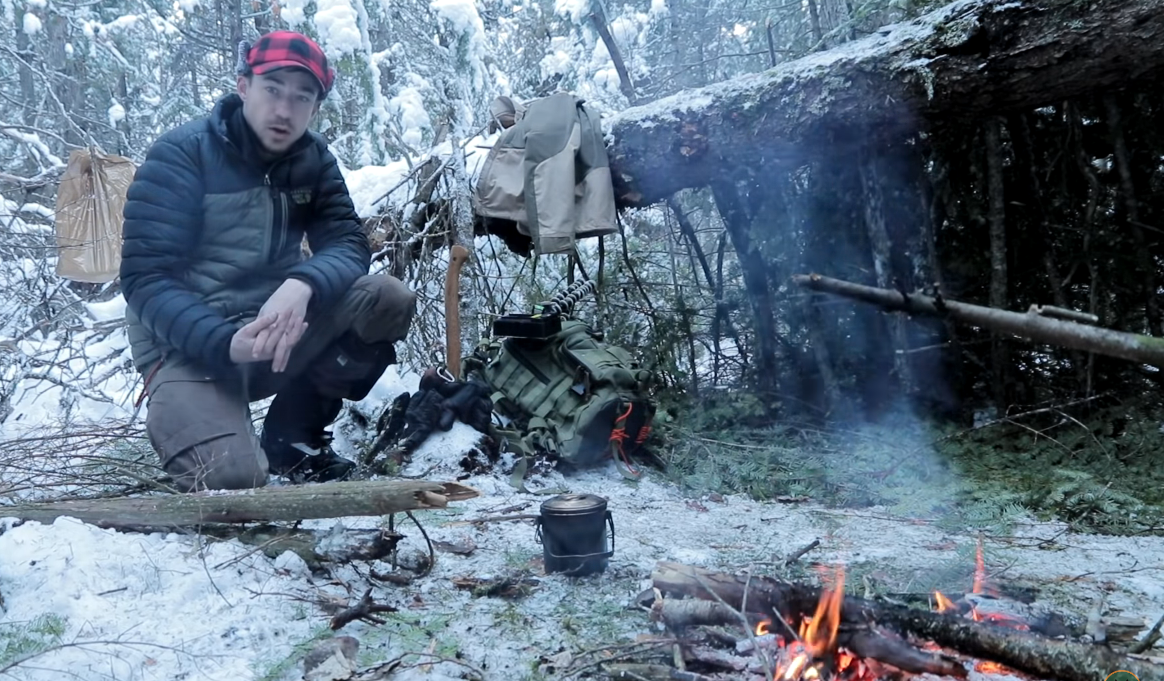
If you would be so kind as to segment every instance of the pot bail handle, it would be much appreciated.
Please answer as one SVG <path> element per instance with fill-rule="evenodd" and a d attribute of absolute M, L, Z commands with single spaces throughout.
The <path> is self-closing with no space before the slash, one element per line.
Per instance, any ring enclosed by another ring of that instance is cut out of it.
<path fill-rule="evenodd" d="M 605 513 L 605 518 L 610 530 L 610 541 L 611 539 L 610 549 L 607 555 L 612 556 L 615 550 L 615 530 L 613 520 L 612 511 L 608 509 Z"/>

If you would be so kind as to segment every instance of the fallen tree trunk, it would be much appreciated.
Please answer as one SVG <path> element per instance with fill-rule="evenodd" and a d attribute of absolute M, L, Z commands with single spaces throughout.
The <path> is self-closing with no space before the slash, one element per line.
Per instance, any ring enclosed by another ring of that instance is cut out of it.
<path fill-rule="evenodd" d="M 731 178 L 779 163 L 799 163 L 811 154 L 839 154 L 838 145 L 867 143 L 871 138 L 900 139 L 940 122 L 952 123 L 1055 104 L 1069 98 L 1150 79 L 1164 70 L 1164 15 L 1157 0 L 1092 0 L 1088 2 L 1015 2 L 1011 0 L 958 0 L 913 21 L 885 27 L 873 35 L 769 69 L 625 110 L 612 119 L 608 150 L 618 203 L 623 207 L 651 205 L 683 188 L 705 186 L 713 179 Z"/>
<path fill-rule="evenodd" d="M 1142 681 L 1164 681 L 1162 668 L 1139 663 L 1104 647 L 1050 639 L 995 625 L 976 622 L 956 615 L 925 611 L 899 605 L 846 596 L 841 605 L 840 626 L 859 632 L 871 623 L 926 640 L 963 654 L 998 663 L 1041 678 L 1068 681 L 1094 681 L 1120 669 L 1133 672 Z M 652 575 L 653 586 L 662 593 L 722 601 L 737 610 L 746 602 L 748 610 L 763 610 L 793 623 L 813 614 L 820 599 L 821 589 L 811 586 L 785 582 L 766 576 L 746 576 L 713 572 L 672 562 L 659 562 Z M 873 652 L 871 644 L 865 654 Z"/>
<path fill-rule="evenodd" d="M 449 501 L 460 501 L 480 496 L 476 490 L 459 484 L 404 480 L 385 481 L 351 481 L 280 487 L 269 487 L 236 492 L 209 492 L 156 496 L 26 504 L 0 507 L 0 516 L 49 523 L 60 517 L 71 517 L 100 527 L 113 528 L 169 527 L 195 526 L 204 524 L 285 521 L 356 516 L 378 516 L 412 510 L 445 508 Z"/>
<path fill-rule="evenodd" d="M 793 282 L 809 289 L 831 293 L 877 305 L 887 310 L 934 316 L 946 316 L 960 322 L 1059 346 L 1101 354 L 1164 368 L 1164 339 L 1101 328 L 1058 318 L 1070 316 L 1073 311 L 1059 311 L 1054 308 L 1033 308 L 1024 314 L 912 293 L 904 295 L 900 292 L 862 285 L 813 274 L 792 276 Z"/>

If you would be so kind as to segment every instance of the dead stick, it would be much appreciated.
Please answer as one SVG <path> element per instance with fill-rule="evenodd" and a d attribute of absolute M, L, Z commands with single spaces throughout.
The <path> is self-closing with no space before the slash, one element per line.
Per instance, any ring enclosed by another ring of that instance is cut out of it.
<path fill-rule="evenodd" d="M 806 554 L 819 546 L 821 542 L 820 542 L 819 538 L 813 540 L 811 543 L 800 549 L 789 557 L 785 562 L 786 567 L 795 563 Z"/>
<path fill-rule="evenodd" d="M 907 296 L 897 291 L 872 287 L 813 274 L 792 276 L 793 283 L 814 290 L 836 294 L 882 307 L 887 310 L 934 316 L 946 316 L 963 323 L 1044 343 L 1095 353 L 1160 367 L 1164 367 L 1164 343 L 1161 339 L 1139 334 L 1124 332 L 1029 313 L 1019 313 L 913 293 Z"/>
<path fill-rule="evenodd" d="M 387 621 L 375 615 L 382 613 L 393 613 L 398 611 L 391 605 L 375 603 L 371 596 L 373 589 L 369 588 L 357 604 L 342 611 L 333 617 L 330 624 L 331 630 L 337 630 L 356 620 L 360 620 L 371 623 L 383 624 Z"/>
<path fill-rule="evenodd" d="M 521 520 L 530 520 L 539 518 L 540 516 L 536 514 L 516 514 L 512 515 L 488 516 L 449 523 L 449 526 L 460 526 L 496 522 L 503 522 Z"/>
<path fill-rule="evenodd" d="M 605 665 L 605 670 L 613 679 L 628 679 L 634 681 L 645 679 L 652 681 L 714 681 L 711 677 L 691 672 L 678 670 L 664 665 L 634 664 L 613 664 Z"/>
<path fill-rule="evenodd" d="M 1138 654 L 1143 653 L 1152 648 L 1161 637 L 1161 629 L 1164 624 L 1164 615 L 1162 615 L 1144 638 L 1129 647 L 1129 652 L 1133 654 Z"/>

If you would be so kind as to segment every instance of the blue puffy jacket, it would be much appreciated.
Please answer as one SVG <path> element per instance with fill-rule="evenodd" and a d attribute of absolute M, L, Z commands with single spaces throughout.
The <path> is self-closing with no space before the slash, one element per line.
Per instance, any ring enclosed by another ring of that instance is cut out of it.
<path fill-rule="evenodd" d="M 336 161 L 322 137 L 310 131 L 282 157 L 265 163 L 257 140 L 242 117 L 242 100 L 235 93 L 219 100 L 210 116 L 173 129 L 155 141 L 129 188 L 124 213 L 121 284 L 127 304 L 127 319 L 134 364 L 145 373 L 163 356 L 179 357 L 217 375 L 230 370 L 229 346 L 235 330 L 255 316 L 267 299 L 288 277 L 303 280 L 313 288 L 311 308 L 330 307 L 370 268 L 371 251 Z M 305 259 L 301 243 L 305 234 L 311 254 Z"/>

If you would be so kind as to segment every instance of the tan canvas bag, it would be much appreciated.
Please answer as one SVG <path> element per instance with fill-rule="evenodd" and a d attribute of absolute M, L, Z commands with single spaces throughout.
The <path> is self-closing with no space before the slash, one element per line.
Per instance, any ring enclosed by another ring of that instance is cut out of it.
<path fill-rule="evenodd" d="M 119 274 L 121 256 L 123 211 L 127 191 L 136 171 L 134 163 L 126 157 L 104 154 L 93 149 L 73 150 L 59 185 L 56 204 L 55 231 L 59 254 L 56 272 L 61 277 L 79 282 L 102 283 L 114 280 Z"/>

